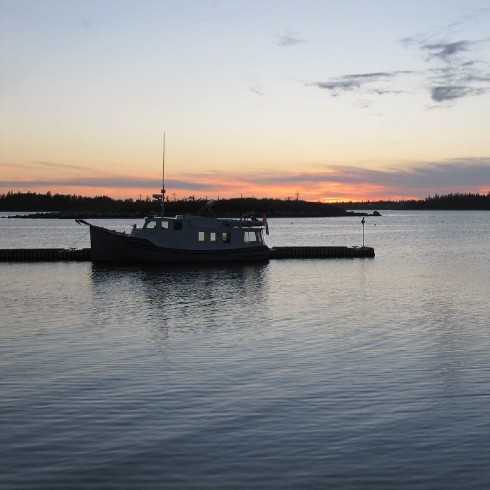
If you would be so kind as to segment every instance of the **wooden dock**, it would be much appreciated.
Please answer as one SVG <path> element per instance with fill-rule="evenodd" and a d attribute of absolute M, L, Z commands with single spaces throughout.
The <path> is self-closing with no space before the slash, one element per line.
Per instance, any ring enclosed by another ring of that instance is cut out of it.
<path fill-rule="evenodd" d="M 274 247 L 270 249 L 270 259 L 334 259 L 357 258 L 371 258 L 375 256 L 374 249 L 370 247 L 323 246 L 296 246 L 294 247 Z M 90 248 L 78 249 L 40 248 L 38 249 L 0 249 L 0 262 L 42 262 L 65 261 L 91 261 Z"/>

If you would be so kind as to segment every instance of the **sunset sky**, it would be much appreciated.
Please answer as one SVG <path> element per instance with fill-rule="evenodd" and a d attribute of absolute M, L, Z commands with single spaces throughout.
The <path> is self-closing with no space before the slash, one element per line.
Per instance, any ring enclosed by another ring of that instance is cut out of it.
<path fill-rule="evenodd" d="M 26 191 L 136 198 L 153 194 L 161 189 L 163 131 L 166 135 L 165 179 L 168 197 L 291 197 L 314 201 L 400 199 L 458 192 L 490 193 L 490 0 L 0 0 L 0 193 Z"/>

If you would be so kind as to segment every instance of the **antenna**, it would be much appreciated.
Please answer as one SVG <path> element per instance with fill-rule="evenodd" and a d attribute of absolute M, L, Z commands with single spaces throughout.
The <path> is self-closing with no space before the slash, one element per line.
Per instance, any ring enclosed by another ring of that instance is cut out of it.
<path fill-rule="evenodd" d="M 162 187 L 161 191 L 162 197 L 162 219 L 164 216 L 165 191 L 165 141 L 165 130 L 163 133 L 163 144 L 162 165 Z"/>

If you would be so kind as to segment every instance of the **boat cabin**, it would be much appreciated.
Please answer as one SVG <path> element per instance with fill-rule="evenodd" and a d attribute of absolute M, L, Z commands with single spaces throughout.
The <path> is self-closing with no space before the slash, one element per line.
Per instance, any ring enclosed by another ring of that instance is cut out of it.
<path fill-rule="evenodd" d="M 174 217 L 166 217 L 152 216 L 145 218 L 145 222 L 141 228 L 134 226 L 130 234 L 132 237 L 143 238 L 160 247 L 177 247 L 191 249 L 202 249 L 237 248 L 264 245 L 263 226 L 259 220 L 243 219 L 221 219 L 213 217 L 182 215 L 178 215 Z"/>

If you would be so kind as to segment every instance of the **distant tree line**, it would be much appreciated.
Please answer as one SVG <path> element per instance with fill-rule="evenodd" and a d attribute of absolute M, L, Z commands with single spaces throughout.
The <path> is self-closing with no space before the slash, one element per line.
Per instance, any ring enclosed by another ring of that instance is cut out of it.
<path fill-rule="evenodd" d="M 381 210 L 385 209 L 428 210 L 490 210 L 490 191 L 487 195 L 467 193 L 453 193 L 446 195 L 437 195 L 420 200 L 345 202 L 336 204 L 304 201 L 299 199 L 245 198 L 217 199 L 211 208 L 217 216 L 227 216 L 256 215 L 259 219 L 265 212 L 268 216 L 285 217 L 293 216 L 304 217 L 341 216 L 356 214 L 346 210 Z M 0 211 L 13 211 L 37 213 L 56 213 L 56 216 L 65 218 L 102 217 L 140 217 L 161 212 L 161 202 L 149 197 L 137 200 L 129 199 L 115 199 L 105 196 L 87 197 L 75 195 L 47 194 L 12 192 L 0 195 Z M 183 214 L 195 214 L 206 205 L 207 200 L 190 197 L 165 201 L 165 215 Z"/>
<path fill-rule="evenodd" d="M 133 201 L 132 199 L 118 200 L 105 196 L 87 197 L 76 195 L 51 194 L 51 191 L 45 194 L 41 194 L 30 192 L 25 193 L 19 192 L 7 192 L 9 193 L 0 195 L 0 211 L 45 212 L 53 212 L 72 213 L 85 212 L 89 214 L 103 213 L 116 214 L 135 213 L 136 215 L 140 213 L 143 215 L 148 212 L 151 208 L 152 203 L 150 199 Z"/>
<path fill-rule="evenodd" d="M 0 211 L 13 211 L 37 213 L 56 213 L 57 217 L 68 218 L 101 217 L 140 217 L 161 212 L 161 202 L 150 198 L 135 200 L 131 199 L 119 200 L 105 196 L 89 197 L 70 195 L 53 194 L 49 192 L 45 194 L 13 192 L 0 195 Z M 350 214 L 341 206 L 326 203 L 287 199 L 231 198 L 233 199 L 219 199 L 214 202 L 211 209 L 218 216 L 232 216 L 255 215 L 260 219 L 265 212 L 268 216 L 301 216 L 306 217 L 335 216 L 344 216 Z M 204 209 L 208 201 L 190 196 L 190 198 L 166 200 L 165 205 L 165 214 L 169 215 L 182 214 L 195 214 L 202 210 L 208 214 L 210 209 Z M 37 217 L 45 217 L 44 214 Z"/>
<path fill-rule="evenodd" d="M 343 202 L 338 204 L 348 209 L 369 209 L 414 210 L 490 210 L 490 191 L 488 194 L 468 193 L 452 193 L 445 195 L 440 195 L 436 194 L 420 200 L 402 200 L 396 201 L 388 200 L 356 202 Z"/>
<path fill-rule="evenodd" d="M 315 202 L 310 202 L 297 199 L 280 199 L 264 198 L 260 199 L 254 198 L 233 198 L 217 200 L 213 205 L 213 209 L 217 215 L 221 215 L 256 214 L 260 217 L 263 212 L 270 216 L 282 217 L 291 216 L 305 217 L 338 216 L 344 216 L 350 214 L 341 206 L 327 203 Z"/>

